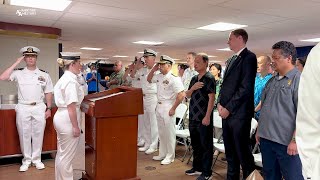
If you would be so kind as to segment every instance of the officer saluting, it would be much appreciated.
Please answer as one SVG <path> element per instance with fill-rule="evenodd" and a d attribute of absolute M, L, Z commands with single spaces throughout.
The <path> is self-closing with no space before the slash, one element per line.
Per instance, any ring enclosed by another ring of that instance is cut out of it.
<path fill-rule="evenodd" d="M 3 72 L 0 76 L 0 80 L 8 80 L 17 82 L 18 92 L 18 103 L 15 109 L 16 111 L 16 124 L 19 135 L 21 151 L 24 157 L 19 171 L 23 172 L 28 170 L 31 163 L 38 169 L 44 169 L 45 167 L 41 160 L 41 154 L 43 141 L 43 137 L 46 123 L 45 119 L 51 116 L 51 109 L 53 85 L 50 77 L 48 73 L 40 69 L 36 66 L 37 56 L 40 51 L 38 48 L 31 46 L 26 46 L 19 51 L 24 55 L 17 59 L 16 62 Z M 14 69 L 14 68 L 23 61 L 27 63 L 25 68 Z M 44 98 L 46 98 L 47 105 L 43 102 Z"/>
<path fill-rule="evenodd" d="M 157 84 L 157 91 L 158 103 L 156 108 L 156 112 L 158 128 L 160 142 L 159 155 L 152 158 L 155 160 L 159 160 L 164 165 L 169 164 L 173 162 L 175 157 L 175 147 L 176 141 L 175 124 L 176 120 L 175 111 L 178 105 L 181 103 L 185 96 L 184 87 L 181 80 L 177 76 L 172 75 L 171 71 L 174 60 L 168 56 L 164 55 L 160 58 L 159 65 L 154 66 L 151 71 L 148 75 L 147 79 L 150 83 L 152 82 Z M 159 68 L 161 73 L 161 74 L 153 75 Z"/>

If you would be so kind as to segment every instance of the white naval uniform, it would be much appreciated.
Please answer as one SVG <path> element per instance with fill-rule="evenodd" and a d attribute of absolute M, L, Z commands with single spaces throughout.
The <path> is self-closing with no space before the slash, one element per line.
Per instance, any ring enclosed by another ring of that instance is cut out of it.
<path fill-rule="evenodd" d="M 159 138 L 157 120 L 156 114 L 157 98 L 157 87 L 156 83 L 150 83 L 147 81 L 147 77 L 151 70 L 146 67 L 142 69 L 140 75 L 141 73 L 140 78 L 142 82 L 143 99 L 144 107 L 144 133 L 145 147 L 148 149 L 154 150 L 158 149 L 158 144 Z M 158 71 L 154 74 L 159 74 L 160 72 Z"/>
<path fill-rule="evenodd" d="M 54 94 L 55 102 L 58 108 L 57 112 L 55 114 L 53 122 L 54 122 L 54 126 L 57 132 L 57 153 L 55 163 L 55 180 L 73 180 L 73 175 L 72 160 L 74 157 L 79 140 L 79 137 L 73 137 L 73 127 L 69 115 L 67 108 L 67 105 L 70 105 L 72 103 L 76 103 L 77 107 L 76 110 L 77 114 L 78 126 L 81 127 L 81 116 L 80 105 L 84 97 L 84 93 L 82 88 L 77 80 L 77 76 L 69 71 L 65 71 L 65 72 L 54 87 Z"/>
<path fill-rule="evenodd" d="M 141 142 L 143 144 L 145 143 L 144 126 L 144 116 L 145 115 L 141 114 L 139 115 L 138 116 L 138 145 Z M 138 70 L 133 78 L 128 75 L 127 80 L 130 81 L 131 81 L 131 86 L 135 88 L 142 88 L 141 79 L 140 80 L 141 72 L 142 74 L 144 68 L 142 68 Z"/>
<path fill-rule="evenodd" d="M 172 107 L 176 99 L 178 93 L 184 91 L 183 85 L 180 79 L 172 74 L 173 73 L 169 72 L 165 75 L 161 74 L 156 75 L 152 78 L 152 82 L 155 82 L 157 85 L 157 91 L 158 103 L 156 109 L 157 121 L 159 134 L 160 144 L 159 153 L 159 157 L 164 158 L 164 160 L 173 162 L 175 157 L 176 135 L 176 131 L 175 127 L 176 121 L 176 115 L 169 116 L 169 111 Z"/>
<path fill-rule="evenodd" d="M 319 110 L 320 102 L 320 98 L 319 94 L 320 88 L 320 80 L 319 76 L 320 68 L 320 43 L 314 47 L 309 54 L 303 71 L 300 78 L 299 88 L 298 95 L 298 105 L 296 123 L 296 140 L 299 154 L 302 164 L 303 174 L 305 179 L 310 178 L 313 180 L 317 180 L 320 179 L 320 142 L 318 138 L 320 137 L 320 114 Z"/>
<path fill-rule="evenodd" d="M 16 122 L 17 128 L 19 135 L 20 145 L 21 151 L 24 157 L 22 161 L 23 164 L 29 165 L 32 163 L 36 163 L 41 162 L 41 156 L 43 140 L 44 132 L 46 123 L 45 116 L 46 105 L 44 103 L 45 93 L 51 93 L 53 90 L 53 85 L 50 77 L 48 73 L 44 71 L 37 68 L 32 71 L 29 70 L 25 67 L 12 72 L 9 79 L 17 82 L 18 92 L 18 103 L 15 108 L 16 114 Z"/>

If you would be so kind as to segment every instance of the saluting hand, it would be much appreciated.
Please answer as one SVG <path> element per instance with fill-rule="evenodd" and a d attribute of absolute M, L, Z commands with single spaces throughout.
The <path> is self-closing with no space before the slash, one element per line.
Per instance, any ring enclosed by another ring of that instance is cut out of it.
<path fill-rule="evenodd" d="M 18 64 L 19 63 L 24 60 L 25 57 L 23 55 L 21 58 L 20 56 L 17 60 Z"/>
<path fill-rule="evenodd" d="M 153 72 L 157 71 L 158 69 L 159 71 L 159 64 L 156 64 L 152 69 Z"/>
<path fill-rule="evenodd" d="M 80 135 L 80 131 L 79 127 L 73 127 L 73 136 L 75 137 L 79 137 Z"/>

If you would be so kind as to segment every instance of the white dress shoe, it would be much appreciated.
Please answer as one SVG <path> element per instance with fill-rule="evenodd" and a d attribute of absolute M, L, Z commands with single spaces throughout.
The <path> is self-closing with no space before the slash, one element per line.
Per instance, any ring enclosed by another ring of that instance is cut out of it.
<path fill-rule="evenodd" d="M 41 162 L 37 162 L 39 163 L 33 163 L 33 166 L 37 167 L 35 168 L 39 170 L 45 169 L 45 167 L 43 163 Z"/>
<path fill-rule="evenodd" d="M 147 154 L 151 154 L 157 151 L 157 149 L 150 148 L 144 152 Z"/>
<path fill-rule="evenodd" d="M 143 141 L 139 141 L 137 144 L 138 147 L 140 147 L 144 145 L 146 143 Z"/>
<path fill-rule="evenodd" d="M 167 165 L 173 162 L 174 162 L 174 158 L 173 160 L 167 159 L 165 159 L 161 161 L 161 165 Z"/>
<path fill-rule="evenodd" d="M 27 171 L 30 165 L 31 164 L 22 164 L 19 169 L 20 172 L 24 172 Z"/>
<path fill-rule="evenodd" d="M 153 160 L 160 161 L 161 161 L 166 157 L 157 156 L 153 156 Z"/>
<path fill-rule="evenodd" d="M 145 147 L 140 147 L 138 150 L 141 152 L 143 152 L 149 149 L 149 147 L 143 146 Z"/>

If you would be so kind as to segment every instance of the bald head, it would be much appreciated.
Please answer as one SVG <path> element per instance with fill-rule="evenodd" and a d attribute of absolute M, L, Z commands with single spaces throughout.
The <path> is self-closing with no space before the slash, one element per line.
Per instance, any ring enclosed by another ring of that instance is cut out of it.
<path fill-rule="evenodd" d="M 271 58 L 268 56 L 261 56 L 257 58 L 258 65 L 257 72 L 261 74 L 263 76 L 267 74 L 268 74 L 268 72 L 270 68 Z"/>
<path fill-rule="evenodd" d="M 122 61 L 118 60 L 116 62 L 115 60 L 114 67 L 114 71 L 117 72 L 121 71 L 122 67 Z"/>

